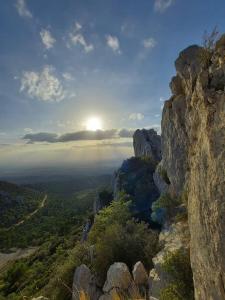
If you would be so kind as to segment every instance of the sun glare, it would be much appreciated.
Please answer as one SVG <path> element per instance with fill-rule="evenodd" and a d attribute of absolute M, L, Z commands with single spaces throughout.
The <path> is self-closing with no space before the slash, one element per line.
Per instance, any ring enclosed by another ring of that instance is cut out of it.
<path fill-rule="evenodd" d="M 103 129 L 102 128 L 102 120 L 100 118 L 96 117 L 92 117 L 88 119 L 86 123 L 86 129 L 89 130 L 94 131 Z"/>

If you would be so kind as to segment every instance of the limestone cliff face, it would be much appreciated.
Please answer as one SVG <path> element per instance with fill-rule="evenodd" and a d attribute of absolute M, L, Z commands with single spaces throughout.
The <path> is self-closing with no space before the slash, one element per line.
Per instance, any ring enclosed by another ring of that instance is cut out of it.
<path fill-rule="evenodd" d="M 144 129 L 140 130 L 139 129 L 135 131 L 133 138 L 133 142 L 135 157 L 147 157 L 151 158 L 157 162 L 161 160 L 161 138 L 154 129 L 150 129 L 148 130 Z"/>
<path fill-rule="evenodd" d="M 191 260 L 193 272 L 195 289 L 195 299 L 199 300 L 210 299 L 216 300 L 225 299 L 225 169 L 225 42 L 225 36 L 221 37 L 211 54 L 199 46 L 192 46 L 181 52 L 175 63 L 177 74 L 172 80 L 170 86 L 173 94 L 171 98 L 165 102 L 162 120 L 162 159 L 161 166 L 167 173 L 170 183 L 169 191 L 179 195 L 186 189 L 188 196 L 188 216 L 191 239 L 190 243 L 191 253 Z"/>

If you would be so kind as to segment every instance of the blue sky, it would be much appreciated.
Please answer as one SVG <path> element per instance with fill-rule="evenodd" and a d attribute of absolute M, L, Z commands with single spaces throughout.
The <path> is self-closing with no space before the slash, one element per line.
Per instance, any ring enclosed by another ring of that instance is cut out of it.
<path fill-rule="evenodd" d="M 6 145 L 24 145 L 23 135 L 42 132 L 62 134 L 84 130 L 87 118 L 95 116 L 101 119 L 103 130 L 120 129 L 125 128 L 130 130 L 146 127 L 160 127 L 162 102 L 170 97 L 169 83 L 171 76 L 175 74 L 174 61 L 181 50 L 191 44 L 200 43 L 204 30 L 210 31 L 217 25 L 221 33 L 225 30 L 225 0 L 76 0 L 8 0 L 0 2 L 0 106 L 0 143 L 5 150 Z"/>

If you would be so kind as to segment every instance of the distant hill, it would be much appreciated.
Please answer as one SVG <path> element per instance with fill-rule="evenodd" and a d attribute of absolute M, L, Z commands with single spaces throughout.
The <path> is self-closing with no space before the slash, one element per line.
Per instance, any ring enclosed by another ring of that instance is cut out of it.
<path fill-rule="evenodd" d="M 2 181 L 0 181 L 0 228 L 9 228 L 24 219 L 28 215 L 30 214 L 38 208 L 44 196 L 44 194 L 40 192 L 30 188 L 24 187 L 14 184 Z"/>

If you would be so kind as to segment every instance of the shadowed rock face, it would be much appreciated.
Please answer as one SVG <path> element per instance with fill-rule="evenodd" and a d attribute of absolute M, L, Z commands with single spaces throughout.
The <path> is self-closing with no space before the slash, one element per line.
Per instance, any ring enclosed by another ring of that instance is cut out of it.
<path fill-rule="evenodd" d="M 157 188 L 154 183 L 153 178 L 153 174 L 155 170 L 155 164 L 151 161 L 141 158 L 133 157 L 124 161 L 122 165 L 119 169 L 115 174 L 114 185 L 114 199 L 118 199 L 120 196 L 120 192 L 124 191 L 127 194 L 131 196 L 132 200 L 133 213 L 137 219 L 143 220 L 147 222 L 151 222 L 151 206 L 154 201 L 159 197 L 159 193 Z"/>
<path fill-rule="evenodd" d="M 225 35 L 216 45 L 209 62 L 205 63 L 202 58 L 203 48 L 196 46 L 192 46 L 181 52 L 175 64 L 177 72 L 170 85 L 173 95 L 164 105 L 162 121 L 162 166 L 166 171 L 170 181 L 170 191 L 176 194 L 181 194 L 184 190 L 188 190 L 188 215 L 191 238 L 190 247 L 196 299 L 211 299 L 216 300 L 225 299 L 225 197 L 225 107 Z"/>

